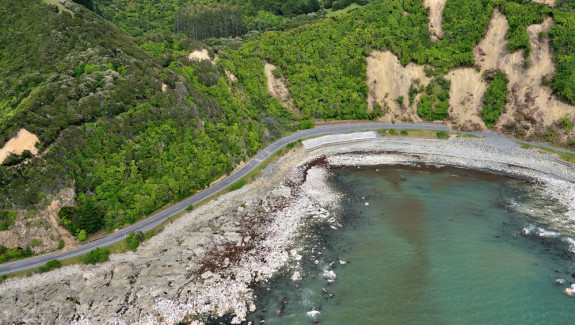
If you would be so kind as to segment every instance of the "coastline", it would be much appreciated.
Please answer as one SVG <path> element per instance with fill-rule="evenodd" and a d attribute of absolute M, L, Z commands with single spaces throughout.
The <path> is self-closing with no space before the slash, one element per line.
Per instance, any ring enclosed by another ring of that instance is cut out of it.
<path fill-rule="evenodd" d="M 146 243 L 137 252 L 113 255 L 111 261 L 94 267 L 72 266 L 22 279 L 11 279 L 0 285 L 0 305 L 2 309 L 2 319 L 32 321 L 44 323 L 107 324 L 137 323 L 141 324 L 174 323 L 191 316 L 213 313 L 219 316 L 234 311 L 232 323 L 242 323 L 246 314 L 255 308 L 250 284 L 268 279 L 291 260 L 297 265 L 299 247 L 292 242 L 310 214 L 328 222 L 328 208 L 338 202 L 339 196 L 326 182 L 328 173 L 325 167 L 428 164 L 481 170 L 529 180 L 567 207 L 565 223 L 575 220 L 575 168 L 548 155 L 520 147 L 511 141 L 487 138 L 452 138 L 447 140 L 377 137 L 357 143 L 331 143 L 313 150 L 300 149 L 293 151 L 267 170 L 262 178 L 236 191 L 223 195 L 168 225 L 163 232 Z"/>

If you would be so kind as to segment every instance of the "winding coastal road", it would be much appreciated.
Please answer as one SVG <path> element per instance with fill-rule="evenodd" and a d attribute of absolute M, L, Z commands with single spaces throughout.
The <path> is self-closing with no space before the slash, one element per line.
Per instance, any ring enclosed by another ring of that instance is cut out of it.
<path fill-rule="evenodd" d="M 104 247 L 124 239 L 131 233 L 140 231 L 144 232 L 152 229 L 167 219 L 185 210 L 188 206 L 197 204 L 202 201 L 223 190 L 255 169 L 264 161 L 286 145 L 292 142 L 314 136 L 333 134 L 338 134 L 368 130 L 389 129 L 413 129 L 442 131 L 453 131 L 448 127 L 441 124 L 425 123 L 413 124 L 360 123 L 362 124 L 343 124 L 319 127 L 299 131 L 274 142 L 254 156 L 248 163 L 218 183 L 151 216 L 135 224 L 96 240 L 89 242 L 69 251 L 63 252 L 54 252 L 17 261 L 0 265 L 0 275 L 21 271 L 38 267 L 53 259 L 62 260 L 84 254 L 98 247 Z M 512 142 L 509 138 L 492 132 L 466 132 L 502 141 Z M 549 146 L 537 143 L 538 145 Z M 553 148 L 563 151 L 563 149 Z"/>

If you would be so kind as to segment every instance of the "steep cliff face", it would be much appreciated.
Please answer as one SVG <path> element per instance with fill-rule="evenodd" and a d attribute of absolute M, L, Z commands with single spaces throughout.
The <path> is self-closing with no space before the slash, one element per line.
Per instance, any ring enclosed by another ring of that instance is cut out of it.
<path fill-rule="evenodd" d="M 560 124 L 562 120 L 572 121 L 575 114 L 575 106 L 566 103 L 553 94 L 551 87 L 544 81 L 553 79 L 555 69 L 549 40 L 546 36 L 553 24 L 553 20 L 550 16 L 540 24 L 531 25 L 527 29 L 530 44 L 533 50 L 528 57 L 523 56 L 523 51 L 509 52 L 507 34 L 509 27 L 506 17 L 497 8 L 493 14 L 484 38 L 476 46 L 473 52 L 475 63 L 475 68 L 454 68 L 447 73 L 446 79 L 450 80 L 449 117 L 444 122 L 455 128 L 465 130 L 482 130 L 486 128 L 481 112 L 484 105 L 484 95 L 488 85 L 483 75 L 499 71 L 505 73 L 509 79 L 508 87 L 509 95 L 502 114 L 495 128 L 504 133 L 520 129 L 523 136 L 546 132 L 550 128 L 556 127 L 563 132 L 561 139 L 565 140 L 574 134 L 572 129 L 561 129 Z M 416 108 L 421 96 L 417 94 L 412 105 L 400 104 L 397 99 L 402 98 L 406 103 L 411 88 L 429 85 L 430 78 L 424 73 L 424 67 L 413 63 L 403 67 L 393 53 L 375 51 L 367 59 L 367 83 L 370 88 L 368 99 L 370 109 L 376 104 L 385 107 L 382 121 L 420 121 Z"/>
<path fill-rule="evenodd" d="M 77 240 L 72 236 L 68 230 L 59 225 L 58 211 L 63 207 L 72 206 L 76 204 L 75 199 L 75 192 L 73 188 L 69 188 L 62 190 L 53 197 L 49 197 L 45 199 L 45 204 L 37 211 L 21 211 L 9 230 L 0 231 L 0 245 L 11 248 L 14 247 L 22 247 L 30 246 L 33 252 L 49 251 L 58 249 L 60 240 L 64 241 L 66 250 L 73 248 L 78 244 Z"/>

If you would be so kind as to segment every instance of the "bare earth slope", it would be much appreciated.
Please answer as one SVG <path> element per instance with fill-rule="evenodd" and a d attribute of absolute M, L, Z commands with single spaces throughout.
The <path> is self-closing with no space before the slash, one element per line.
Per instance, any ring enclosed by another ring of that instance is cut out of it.
<path fill-rule="evenodd" d="M 572 118 L 575 113 L 575 107 L 559 100 L 552 92 L 551 88 L 543 84 L 543 78 L 551 79 L 554 74 L 554 64 L 548 38 L 539 39 L 540 32 L 548 32 L 553 23 L 552 18 L 547 18 L 540 24 L 531 25 L 527 29 L 533 51 L 527 59 L 528 65 L 522 51 L 510 53 L 507 47 L 506 35 L 509 25 L 504 15 L 496 9 L 493 14 L 485 36 L 473 50 L 477 68 L 453 68 L 445 77 L 451 81 L 449 116 L 445 123 L 457 129 L 468 130 L 479 130 L 486 129 L 481 117 L 483 102 L 483 96 L 488 86 L 483 77 L 483 73 L 499 71 L 506 73 L 510 81 L 508 87 L 510 94 L 503 114 L 495 127 L 501 131 L 521 128 L 526 136 L 536 132 L 544 132 L 550 127 L 556 125 L 561 118 L 567 117 Z M 395 55 L 388 51 L 374 51 L 367 59 L 368 108 L 372 110 L 376 103 L 380 105 L 385 113 L 380 120 L 387 122 L 409 122 L 422 120 L 417 116 L 416 103 L 409 107 L 407 100 L 410 86 L 417 81 L 426 86 L 430 80 L 424 73 L 424 67 L 411 63 L 403 67 Z M 404 99 L 403 106 L 397 102 L 401 95 Z M 420 98 L 416 96 L 415 103 Z"/>
<path fill-rule="evenodd" d="M 429 27 L 428 25 L 431 40 L 434 41 L 442 40 L 444 36 L 442 25 L 442 16 L 444 7 L 447 0 L 423 0 L 423 4 L 425 8 L 429 8 Z"/>
<path fill-rule="evenodd" d="M 264 66 L 264 72 L 266 76 L 267 80 L 268 91 L 270 95 L 277 98 L 279 102 L 292 111 L 294 109 L 294 105 L 292 97 L 287 87 L 283 78 L 276 78 L 273 73 L 276 68 L 274 65 L 267 63 Z"/>
<path fill-rule="evenodd" d="M 367 84 L 369 85 L 368 102 L 369 108 L 373 109 L 378 103 L 386 113 L 383 117 L 381 121 L 390 122 L 419 122 L 421 120 L 417 114 L 416 106 L 408 107 L 409 87 L 418 80 L 424 86 L 428 84 L 430 80 L 425 74 L 422 66 L 411 63 L 403 67 L 397 57 L 392 53 L 388 51 L 373 51 L 371 55 L 367 57 Z M 401 96 L 405 97 L 402 106 L 398 102 L 398 98 Z"/>
<path fill-rule="evenodd" d="M 509 101 L 505 107 L 505 113 L 501 117 L 496 127 L 501 128 L 507 125 L 519 123 L 528 127 L 527 132 L 541 131 L 557 122 L 561 118 L 575 113 L 575 108 L 559 100 L 552 92 L 551 88 L 542 84 L 543 76 L 551 79 L 554 73 L 554 65 L 548 38 L 540 40 L 538 36 L 540 32 L 548 32 L 553 23 L 550 17 L 545 19 L 543 23 L 529 26 L 527 30 L 533 50 L 528 59 L 530 63 L 527 69 L 522 52 L 509 53 L 505 36 L 508 28 L 507 18 L 497 10 L 493 14 L 486 36 L 475 49 L 474 54 L 477 63 L 483 72 L 490 70 L 500 70 L 506 73 L 509 79 L 508 89 L 510 92 Z"/>
<path fill-rule="evenodd" d="M 14 153 L 20 155 L 24 150 L 28 150 L 35 155 L 39 152 L 35 145 L 39 140 L 37 136 L 30 132 L 25 129 L 20 129 L 16 136 L 8 141 L 0 150 L 0 165 L 10 153 Z"/>

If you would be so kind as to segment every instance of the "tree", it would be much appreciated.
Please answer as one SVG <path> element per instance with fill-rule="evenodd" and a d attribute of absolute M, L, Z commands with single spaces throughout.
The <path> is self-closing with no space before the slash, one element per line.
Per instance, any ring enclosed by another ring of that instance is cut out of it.
<path fill-rule="evenodd" d="M 139 237 L 138 239 L 137 236 L 132 233 L 129 233 L 128 237 L 125 239 L 126 245 L 126 246 L 129 250 L 136 251 L 140 243 Z"/>
<path fill-rule="evenodd" d="M 94 10 L 94 6 L 92 0 L 73 0 L 74 2 L 84 6 L 88 9 L 90 10 Z"/>
<path fill-rule="evenodd" d="M 87 198 L 80 208 L 80 213 L 79 228 L 84 229 L 87 233 L 91 233 L 96 231 L 100 229 L 102 224 L 102 217 L 99 212 L 91 198 Z"/>

